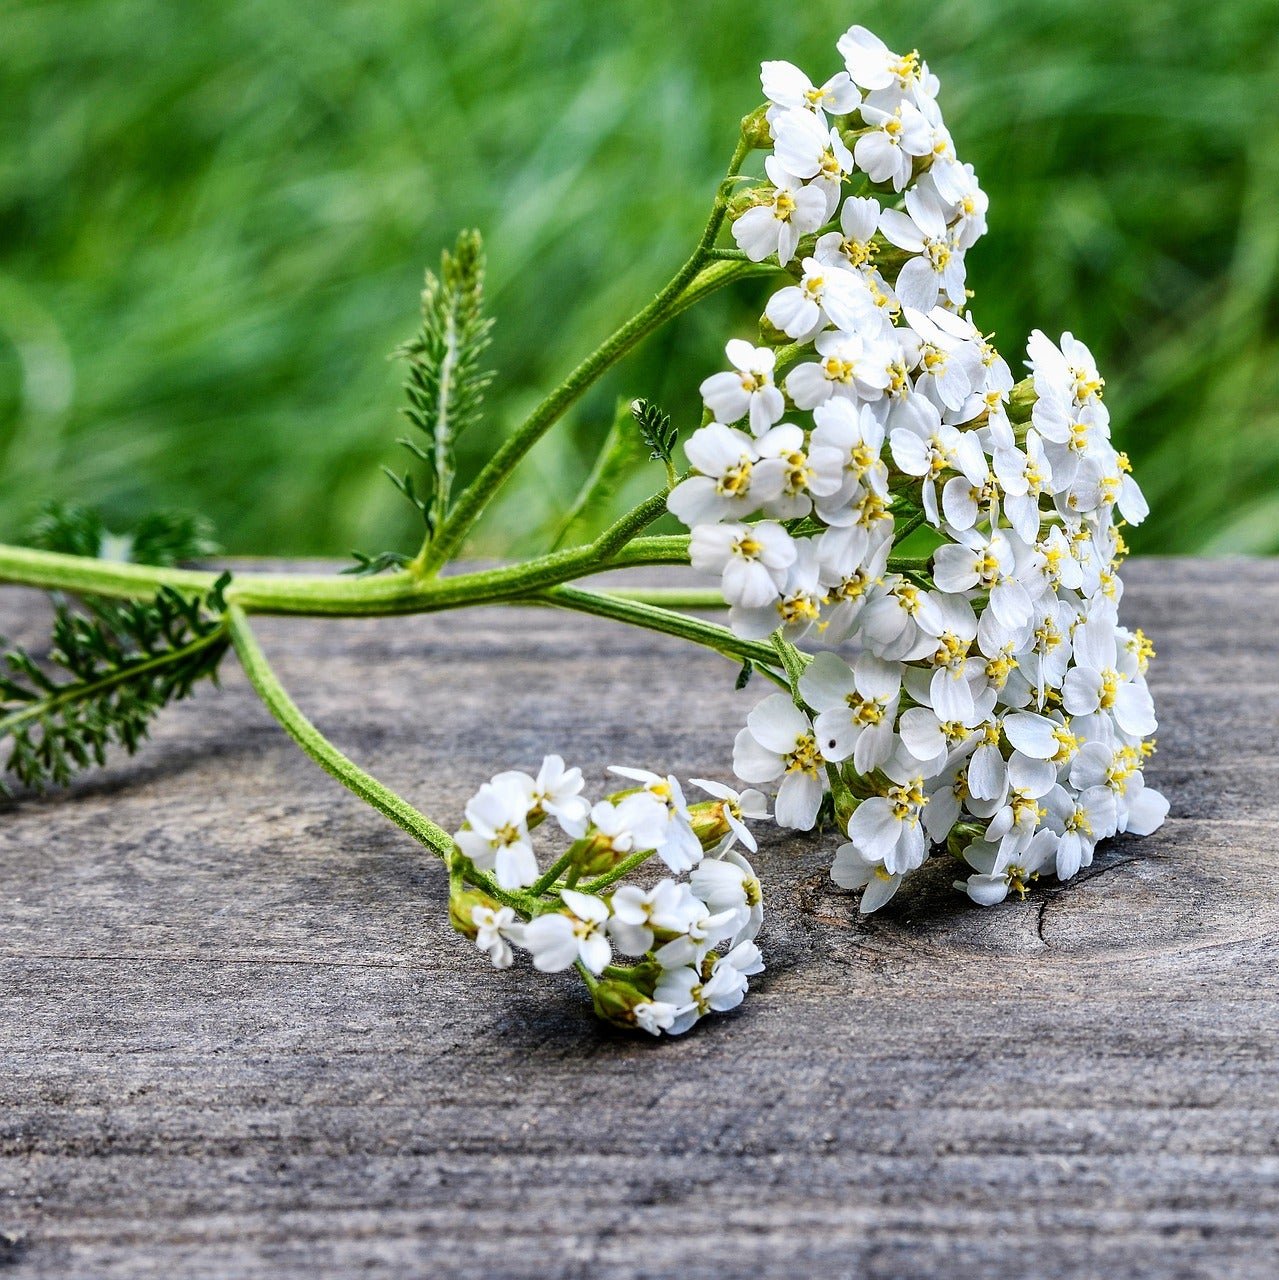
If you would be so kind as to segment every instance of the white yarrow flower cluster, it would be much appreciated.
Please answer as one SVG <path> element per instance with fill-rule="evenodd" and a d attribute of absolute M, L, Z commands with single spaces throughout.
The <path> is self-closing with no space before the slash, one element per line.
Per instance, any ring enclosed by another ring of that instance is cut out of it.
<path fill-rule="evenodd" d="M 733 629 L 745 639 L 819 640 L 840 650 L 795 658 L 804 667 L 790 694 L 773 694 L 753 709 L 735 744 L 735 769 L 745 782 L 774 787 L 780 825 L 812 829 L 829 794 L 847 833 L 831 872 L 839 885 L 862 890 L 862 911 L 875 911 L 934 850 L 947 850 L 970 868 L 958 885 L 977 903 L 994 904 L 1047 872 L 1066 880 L 1090 863 L 1098 842 L 1117 833 L 1148 834 L 1162 823 L 1168 804 L 1142 777 L 1157 723 L 1145 676 L 1153 650 L 1143 634 L 1120 625 L 1122 525 L 1140 523 L 1148 509 L 1125 456 L 1112 445 L 1103 381 L 1086 346 L 1067 333 L 1056 343 L 1037 331 L 1028 344 L 1029 381 L 1020 384 L 969 313 L 964 254 L 984 232 L 987 203 L 970 165 L 960 162 L 936 101 L 940 83 L 916 53 L 898 54 L 856 25 L 837 43 L 845 68 L 820 84 L 786 62 L 762 65 L 772 152 L 732 226 L 739 248 L 754 262 L 774 257 L 789 277 L 767 302 L 761 346 L 735 338 L 726 349 L 731 370 L 709 376 L 700 387 L 710 420 L 685 445 L 693 473 L 671 492 L 668 508 L 690 528 L 693 567 L 718 576 Z"/>
<path fill-rule="evenodd" d="M 681 1034 L 707 1014 L 736 1008 L 748 991 L 748 979 L 765 969 L 756 939 L 763 920 L 760 884 L 742 850 L 755 851 L 756 841 L 745 821 L 769 817 L 764 795 L 705 780 L 692 780 L 710 799 L 690 806 L 676 777 L 616 766 L 609 770 L 630 785 L 623 791 L 593 804 L 584 796 L 581 770 L 566 768 L 560 756 L 547 756 L 537 776 L 508 770 L 483 785 L 466 807 L 466 824 L 454 836 L 459 852 L 479 871 L 492 873 L 494 883 L 524 910 L 463 890 L 464 915 L 456 922 L 499 969 L 512 966 L 516 948 L 528 952 L 535 968 L 546 973 L 577 967 L 587 980 L 602 1016 L 653 1034 Z M 534 832 L 549 819 L 572 842 L 545 868 L 534 850 Z M 652 855 L 672 873 L 647 886 L 610 875 L 613 867 L 638 867 Z"/>

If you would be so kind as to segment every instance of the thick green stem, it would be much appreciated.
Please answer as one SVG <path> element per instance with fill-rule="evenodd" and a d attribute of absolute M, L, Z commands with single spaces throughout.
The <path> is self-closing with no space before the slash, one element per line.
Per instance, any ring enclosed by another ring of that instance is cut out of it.
<path fill-rule="evenodd" d="M 317 616 L 369 616 L 416 613 L 492 602 L 598 572 L 625 567 L 687 563 L 687 535 L 634 538 L 633 533 L 661 513 L 656 495 L 609 529 L 596 542 L 514 565 L 422 582 L 407 572 L 366 578 L 278 573 L 237 573 L 225 596 L 249 613 L 294 614 Z M 0 582 L 114 598 L 147 599 L 164 585 L 192 594 L 204 594 L 214 587 L 219 575 L 213 572 L 148 567 L 0 545 Z"/>
<path fill-rule="evenodd" d="M 712 211 L 693 254 L 660 292 L 569 374 L 498 449 L 463 493 L 444 525 L 425 546 L 413 566 L 414 573 L 427 577 L 437 572 L 454 555 L 488 503 L 532 447 L 600 376 L 658 327 L 692 303 L 681 296 L 690 291 L 705 297 L 705 289 L 697 290 L 699 272 L 705 267 L 726 215 L 731 184 L 750 149 L 745 139 L 740 139 L 718 193 Z M 729 272 L 717 271 L 713 278 L 717 286 L 735 277 Z"/>
<path fill-rule="evenodd" d="M 773 636 L 773 646 L 790 683 L 796 703 L 802 710 L 808 710 L 799 697 L 798 684 L 806 665 L 805 656 L 778 631 Z"/>
<path fill-rule="evenodd" d="M 135 599 L 152 597 L 162 586 L 170 586 L 191 594 L 205 594 L 215 586 L 218 574 L 211 572 L 144 566 L 0 544 L 0 582 L 66 592 Z"/>

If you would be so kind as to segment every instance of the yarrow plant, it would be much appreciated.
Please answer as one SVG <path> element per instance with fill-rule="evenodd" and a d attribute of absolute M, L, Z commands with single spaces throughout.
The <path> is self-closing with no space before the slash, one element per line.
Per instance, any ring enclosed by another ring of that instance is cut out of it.
<path fill-rule="evenodd" d="M 951 860 L 957 888 L 985 907 L 1026 893 L 1039 877 L 1073 878 L 1108 836 L 1153 833 L 1169 806 L 1143 779 L 1157 723 L 1145 675 L 1154 650 L 1143 632 L 1120 625 L 1122 529 L 1148 512 L 1125 455 L 1114 448 L 1103 379 L 1083 342 L 1032 333 L 1020 382 L 973 317 L 964 255 L 986 231 L 987 200 L 971 166 L 960 161 L 938 105 L 939 82 L 916 52 L 900 54 L 857 25 L 837 41 L 842 67 L 820 82 L 786 61 L 762 64 L 763 104 L 743 120 L 738 144 L 694 252 L 666 286 L 550 393 L 455 494 L 455 440 L 482 418 L 487 337 L 480 238 L 466 232 L 426 282 L 420 330 L 406 345 L 410 468 L 391 477 L 423 519 L 417 553 L 358 554 L 350 576 L 225 575 L 173 565 L 211 551 L 202 525 L 162 516 L 131 534 L 108 534 L 93 513 L 62 507 L 45 512 L 25 546 L 0 546 L 0 580 L 49 588 L 60 598 L 48 663 L 15 648 L 0 679 L 0 736 L 12 739 L 8 770 L 27 788 L 61 785 L 116 743 L 133 751 L 153 714 L 210 676 L 233 648 L 266 706 L 312 758 L 446 864 L 451 922 L 499 969 L 576 970 L 601 1018 L 655 1035 L 682 1033 L 707 1014 L 735 1008 L 764 964 L 758 945 L 764 893 L 745 854 L 757 851 L 749 821 L 823 833 L 837 885 L 859 892 L 861 912 L 880 910 L 931 856 Z M 549 754 L 535 773 L 506 769 L 478 788 L 451 834 L 341 754 L 303 716 L 268 664 L 250 624 L 252 614 L 371 615 L 428 611 L 481 603 L 535 603 L 618 620 L 710 647 L 776 686 L 748 715 L 731 751 L 744 791 L 703 779 L 691 804 L 674 776 L 615 766 L 616 791 L 591 801 L 582 771 Z M 758 274 L 777 279 L 755 335 L 727 339 L 724 368 L 700 382 L 705 417 L 683 440 L 686 472 L 674 461 L 681 426 L 654 404 L 637 399 L 609 436 L 574 513 L 605 495 L 634 430 L 666 473 L 664 486 L 590 542 L 496 569 L 443 575 L 491 499 L 534 444 L 610 366 L 666 321 L 732 281 Z M 689 565 L 717 587 L 599 591 L 568 584 L 599 571 L 651 564 Z M 669 510 L 687 534 L 645 534 Z M 690 611 L 726 609 L 726 626 Z"/>

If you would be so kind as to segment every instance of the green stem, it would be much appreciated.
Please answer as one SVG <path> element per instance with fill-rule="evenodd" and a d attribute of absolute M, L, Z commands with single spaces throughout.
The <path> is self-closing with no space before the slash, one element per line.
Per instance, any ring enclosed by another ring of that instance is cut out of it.
<path fill-rule="evenodd" d="M 530 896 L 539 897 L 547 892 L 563 872 L 572 862 L 578 851 L 576 841 L 552 865 L 528 890 Z"/>
<path fill-rule="evenodd" d="M 925 523 L 927 517 L 925 512 L 920 510 L 905 520 L 901 526 L 894 531 L 894 542 L 901 542 Z"/>
<path fill-rule="evenodd" d="M 652 858 L 655 850 L 649 849 L 631 854 L 610 871 L 580 887 L 583 892 L 594 894 L 616 882 Z"/>
<path fill-rule="evenodd" d="M 785 639 L 779 630 L 772 636 L 772 643 L 790 683 L 796 704 L 803 710 L 808 710 L 801 700 L 797 686 L 805 668 L 805 658 L 795 646 Z"/>
<path fill-rule="evenodd" d="M 666 513 L 669 489 L 663 489 L 627 513 L 602 532 L 589 547 L 597 559 L 604 560 L 613 557 L 636 538 L 638 534 Z M 683 535 L 668 536 L 663 545 L 678 548 L 686 560 L 688 553 L 688 535 Z M 658 545 L 658 538 L 650 538 L 647 544 L 655 550 Z"/>
<path fill-rule="evenodd" d="M 252 686 L 275 718 L 306 755 L 360 799 L 376 809 L 445 863 L 452 879 L 458 874 L 498 901 L 528 914 L 532 904 L 527 895 L 504 892 L 492 877 L 476 868 L 461 856 L 450 834 L 345 756 L 322 735 L 297 706 L 272 669 L 253 632 L 243 609 L 233 604 L 228 607 L 227 619 L 232 642 Z"/>
<path fill-rule="evenodd" d="M 713 588 L 703 589 L 664 588 L 640 589 L 611 588 L 608 593 L 612 598 L 663 607 L 668 609 L 721 610 L 728 606 L 721 591 Z"/>
<path fill-rule="evenodd" d="M 294 614 L 317 616 L 374 616 L 422 612 L 491 602 L 602 571 L 625 567 L 687 563 L 687 535 L 633 538 L 634 532 L 661 514 L 656 495 L 607 530 L 593 543 L 510 566 L 423 581 L 406 572 L 359 579 L 338 575 L 299 575 L 283 573 L 245 573 L 236 575 L 225 596 L 249 613 Z M 147 599 L 164 585 L 192 594 L 205 594 L 216 584 L 218 573 L 150 567 L 0 545 L 0 582 L 114 598 Z"/>
<path fill-rule="evenodd" d="M 118 598 L 148 598 L 165 585 L 192 594 L 206 594 L 214 585 L 218 576 L 211 572 L 143 566 L 0 544 L 0 581 L 48 590 L 61 590 L 76 594 L 93 594 Z"/>
<path fill-rule="evenodd" d="M 626 322 L 567 376 L 502 444 L 459 498 L 444 526 L 423 547 L 412 568 L 417 575 L 428 577 L 434 574 L 453 556 L 491 499 L 531 448 L 600 376 L 647 336 L 690 303 L 680 296 L 695 286 L 726 216 L 732 177 L 737 174 L 750 149 L 744 138 L 739 141 L 716 196 L 710 216 L 693 254 L 650 302 Z M 722 272 L 716 278 L 724 283 L 732 276 Z"/>
<path fill-rule="evenodd" d="M 323 736 L 299 709 L 272 669 L 241 607 L 231 604 L 227 616 L 232 641 L 248 678 L 261 699 L 279 723 L 311 759 L 360 798 L 376 809 L 451 867 L 457 851 L 450 835 L 344 755 Z"/>
<path fill-rule="evenodd" d="M 389 819 L 446 864 L 452 881 L 458 874 L 497 901 L 521 911 L 527 917 L 537 906 L 527 893 L 511 893 L 501 889 L 493 877 L 477 868 L 461 855 L 450 834 L 349 759 L 327 740 L 299 709 L 268 662 L 242 608 L 231 603 L 226 614 L 232 643 L 251 684 L 275 719 L 310 758 L 346 788 Z"/>
<path fill-rule="evenodd" d="M 575 966 L 583 979 L 589 991 L 594 993 L 600 984 L 598 978 L 593 974 L 580 959 L 575 962 Z"/>
<path fill-rule="evenodd" d="M 742 639 L 726 628 L 710 622 L 632 599 L 560 585 L 526 597 L 517 603 L 541 603 L 607 618 L 682 638 L 711 649 L 737 661 L 750 661 L 761 666 L 774 666 L 778 663 L 773 649 L 766 643 Z"/>

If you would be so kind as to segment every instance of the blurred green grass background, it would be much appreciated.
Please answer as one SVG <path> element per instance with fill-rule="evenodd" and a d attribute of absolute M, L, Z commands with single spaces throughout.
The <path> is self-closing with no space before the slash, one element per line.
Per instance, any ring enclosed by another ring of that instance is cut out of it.
<path fill-rule="evenodd" d="M 693 244 L 742 115 L 757 103 L 760 59 L 791 58 L 820 80 L 840 66 L 833 41 L 859 20 L 897 47 L 918 47 L 941 78 L 948 124 L 991 195 L 990 234 L 970 255 L 977 319 L 1017 363 L 1030 328 L 1075 331 L 1101 359 L 1120 446 L 1130 451 L 1155 513 L 1131 539 L 1137 551 L 1279 550 L 1279 13 L 1275 1 L 961 0 L 893 4 L 540 0 L 394 0 L 296 5 L 279 0 L 68 0 L 0 6 L 0 535 L 11 535 L 45 498 L 100 504 L 117 523 L 161 506 L 204 511 L 232 552 L 331 554 L 417 545 L 412 513 L 378 471 L 396 458 L 400 373 L 384 356 L 414 328 L 421 273 L 461 226 L 479 226 L 489 246 L 497 371 L 487 424 L 465 441 L 463 478 L 552 383 L 665 280 Z M 542 546 L 587 470 L 619 395 L 651 395 L 687 423 L 697 417 L 697 382 L 717 366 L 725 336 L 753 332 L 761 286 L 746 283 L 678 320 L 600 385 L 535 453 L 519 487 L 494 507 L 471 549 L 507 554 Z M 660 478 L 648 473 L 632 481 L 636 497 Z"/>

